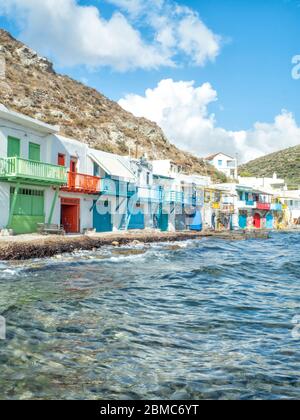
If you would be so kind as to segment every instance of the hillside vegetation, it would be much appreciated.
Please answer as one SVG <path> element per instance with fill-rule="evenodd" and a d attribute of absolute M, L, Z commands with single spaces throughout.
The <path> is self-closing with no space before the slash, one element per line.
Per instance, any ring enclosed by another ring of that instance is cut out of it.
<path fill-rule="evenodd" d="M 7 32 L 0 29 L 0 59 L 5 60 L 6 68 L 5 75 L 0 75 L 0 102 L 11 109 L 52 124 L 58 124 L 61 128 L 61 134 L 86 143 L 93 147 L 104 151 L 126 155 L 131 154 L 140 158 L 146 152 L 151 159 L 170 159 L 182 167 L 185 172 L 212 176 L 214 180 L 222 181 L 225 177 L 201 159 L 179 149 L 170 143 L 161 129 L 158 125 L 144 118 L 138 118 L 123 109 L 115 102 L 110 100 L 94 89 L 88 87 L 68 77 L 56 73 L 51 62 L 40 56 L 34 51 L 15 39 Z"/>
<path fill-rule="evenodd" d="M 279 177 L 285 179 L 289 186 L 293 188 L 300 186 L 300 145 L 295 147 L 290 148 L 268 155 L 252 161 L 240 167 L 240 175 L 266 177 L 272 176 L 276 172 Z"/>

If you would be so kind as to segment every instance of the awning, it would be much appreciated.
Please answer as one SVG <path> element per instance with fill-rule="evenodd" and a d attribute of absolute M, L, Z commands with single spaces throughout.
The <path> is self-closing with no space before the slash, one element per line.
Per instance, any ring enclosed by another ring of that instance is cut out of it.
<path fill-rule="evenodd" d="M 135 177 L 134 173 L 130 171 L 130 170 L 122 161 L 118 156 L 114 156 L 103 152 L 94 151 L 89 154 L 90 158 L 102 168 L 106 173 L 112 177 L 118 177 L 127 182 L 135 182 Z"/>

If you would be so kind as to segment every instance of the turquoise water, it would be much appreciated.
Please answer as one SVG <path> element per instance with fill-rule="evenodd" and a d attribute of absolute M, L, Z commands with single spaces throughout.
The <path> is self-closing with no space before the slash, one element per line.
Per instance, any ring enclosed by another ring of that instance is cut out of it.
<path fill-rule="evenodd" d="M 300 330 L 297 326 L 300 316 L 300 236 L 296 234 L 274 234 L 269 241 L 230 242 L 213 239 L 191 242 L 175 245 L 165 244 L 117 250 L 107 248 L 96 253 L 85 252 L 46 260 L 37 260 L 24 263 L 0 263 L 0 314 L 7 319 L 7 339 L 0 342 L 0 397 L 6 399 L 74 399 L 241 399 L 276 398 L 295 399 L 300 397 Z"/>

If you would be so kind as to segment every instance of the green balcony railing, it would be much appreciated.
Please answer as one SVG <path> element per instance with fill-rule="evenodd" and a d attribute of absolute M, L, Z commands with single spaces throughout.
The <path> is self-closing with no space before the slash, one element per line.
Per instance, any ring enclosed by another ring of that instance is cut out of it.
<path fill-rule="evenodd" d="M 52 185 L 63 185 L 67 183 L 67 172 L 65 167 L 18 158 L 17 156 L 12 158 L 0 158 L 0 180 L 27 182 Z"/>

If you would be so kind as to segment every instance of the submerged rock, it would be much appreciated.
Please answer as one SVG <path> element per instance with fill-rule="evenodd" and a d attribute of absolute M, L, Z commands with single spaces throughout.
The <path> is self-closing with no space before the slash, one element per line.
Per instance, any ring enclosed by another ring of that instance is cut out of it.
<path fill-rule="evenodd" d="M 113 254 L 118 255 L 124 256 L 137 255 L 141 255 L 145 253 L 147 251 L 145 250 L 129 249 L 123 250 L 119 249 L 121 250 L 115 250 L 114 249 Z"/>

